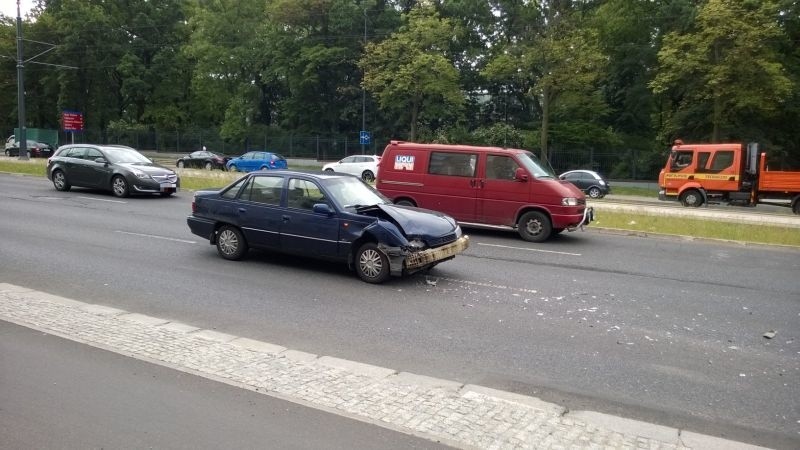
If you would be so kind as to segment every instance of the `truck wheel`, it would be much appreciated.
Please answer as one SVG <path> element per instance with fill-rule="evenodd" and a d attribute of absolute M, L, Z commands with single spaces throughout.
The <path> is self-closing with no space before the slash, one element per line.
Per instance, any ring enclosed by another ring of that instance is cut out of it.
<path fill-rule="evenodd" d="M 703 198 L 699 190 L 693 189 L 689 189 L 680 195 L 680 200 L 683 206 L 690 207 L 700 207 L 703 203 Z"/>
<path fill-rule="evenodd" d="M 390 275 L 389 261 L 387 257 L 374 243 L 368 242 L 361 246 L 358 250 L 355 256 L 355 261 L 356 271 L 358 275 L 363 281 L 376 284 L 384 282 Z"/>
<path fill-rule="evenodd" d="M 524 240 L 532 242 L 542 242 L 546 240 L 550 237 L 552 230 L 552 225 L 549 218 L 544 213 L 537 211 L 529 211 L 521 216 L 518 222 L 518 233 Z"/>

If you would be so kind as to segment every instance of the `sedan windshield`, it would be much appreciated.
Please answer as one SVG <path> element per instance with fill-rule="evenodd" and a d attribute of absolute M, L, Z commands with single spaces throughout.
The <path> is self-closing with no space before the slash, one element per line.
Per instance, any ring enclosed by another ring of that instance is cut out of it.
<path fill-rule="evenodd" d="M 334 201 L 340 206 L 345 208 L 361 206 L 369 206 L 379 204 L 387 204 L 391 202 L 388 199 L 360 179 L 355 177 L 344 176 L 325 180 L 323 182 L 332 196 Z"/>
<path fill-rule="evenodd" d="M 531 153 L 526 151 L 526 152 L 519 154 L 519 159 L 528 171 L 536 178 L 555 178 L 554 173 L 546 167 L 541 164 L 536 156 Z"/>
<path fill-rule="evenodd" d="M 103 149 L 106 156 L 109 162 L 117 164 L 132 163 L 152 163 L 149 159 L 137 151 L 125 148 L 107 148 L 109 147 Z"/>

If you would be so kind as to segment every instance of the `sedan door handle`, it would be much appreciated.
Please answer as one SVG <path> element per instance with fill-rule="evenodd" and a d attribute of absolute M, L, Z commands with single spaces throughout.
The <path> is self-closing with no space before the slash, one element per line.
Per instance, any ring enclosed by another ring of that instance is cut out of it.
<path fill-rule="evenodd" d="M 290 216 L 286 215 L 283 215 L 282 217 L 282 221 L 285 222 L 289 222 L 290 220 Z"/>
<path fill-rule="evenodd" d="M 238 208 L 238 212 L 243 214 L 247 212 L 248 211 L 244 208 L 240 208 L 242 207 Z"/>

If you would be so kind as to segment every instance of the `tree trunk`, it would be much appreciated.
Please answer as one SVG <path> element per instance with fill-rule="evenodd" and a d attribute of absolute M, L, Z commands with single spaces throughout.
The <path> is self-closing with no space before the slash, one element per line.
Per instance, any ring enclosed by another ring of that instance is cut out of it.
<path fill-rule="evenodd" d="M 541 131 L 540 142 L 541 150 L 540 157 L 543 162 L 548 161 L 548 143 L 549 121 L 550 93 L 550 86 L 544 86 L 541 101 L 542 114 Z"/>
<path fill-rule="evenodd" d="M 413 100 L 411 107 L 411 113 L 410 134 L 409 139 L 412 143 L 416 141 L 416 133 L 417 121 L 419 109 L 418 102 Z"/>

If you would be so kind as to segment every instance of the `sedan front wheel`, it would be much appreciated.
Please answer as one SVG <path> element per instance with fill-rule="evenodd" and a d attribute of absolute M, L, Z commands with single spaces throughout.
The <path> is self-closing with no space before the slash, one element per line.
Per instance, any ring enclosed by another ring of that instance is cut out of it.
<path fill-rule="evenodd" d="M 366 243 L 359 248 L 356 254 L 356 270 L 358 275 L 363 281 L 376 284 L 384 282 L 390 275 L 390 270 L 388 258 L 374 243 Z"/>
<path fill-rule="evenodd" d="M 113 194 L 117 197 L 121 198 L 128 197 L 129 191 L 128 183 L 124 177 L 119 174 L 112 179 L 111 184 Z"/>

